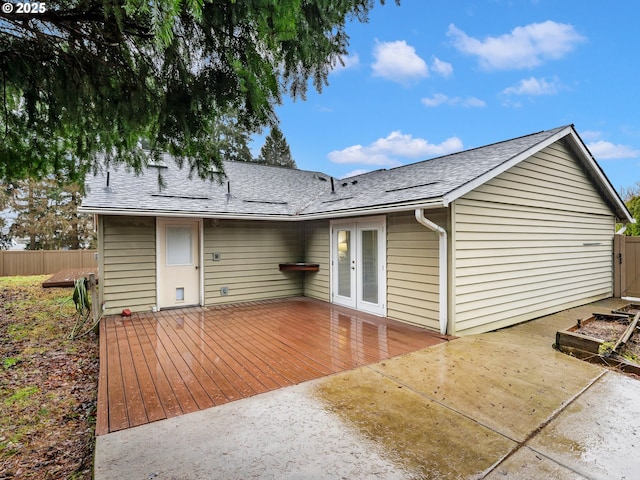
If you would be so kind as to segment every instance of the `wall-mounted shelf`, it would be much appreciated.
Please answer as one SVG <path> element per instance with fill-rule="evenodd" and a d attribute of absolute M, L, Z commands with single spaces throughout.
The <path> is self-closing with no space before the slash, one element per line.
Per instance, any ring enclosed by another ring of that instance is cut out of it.
<path fill-rule="evenodd" d="M 311 272 L 319 271 L 319 264 L 315 263 L 310 263 L 301 262 L 297 263 L 283 263 L 279 264 L 280 271 L 313 271 Z"/>

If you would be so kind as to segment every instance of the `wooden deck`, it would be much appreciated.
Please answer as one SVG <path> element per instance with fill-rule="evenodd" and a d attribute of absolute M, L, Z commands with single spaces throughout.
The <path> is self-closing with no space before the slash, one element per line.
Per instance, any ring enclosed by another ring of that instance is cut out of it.
<path fill-rule="evenodd" d="M 297 298 L 230 306 L 171 310 L 154 313 L 133 314 L 130 318 L 112 316 L 102 319 L 100 327 L 100 375 L 96 434 L 100 435 L 214 406 L 367 364 L 447 341 L 445 337 L 411 326 L 305 298 Z"/>

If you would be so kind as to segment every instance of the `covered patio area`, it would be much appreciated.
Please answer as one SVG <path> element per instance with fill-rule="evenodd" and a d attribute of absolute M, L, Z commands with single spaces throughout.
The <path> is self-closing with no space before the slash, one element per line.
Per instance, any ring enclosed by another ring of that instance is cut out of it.
<path fill-rule="evenodd" d="M 100 325 L 100 371 L 96 433 L 100 435 L 207 408 L 361 366 L 444 342 L 450 338 L 420 328 L 307 298 L 293 298 L 213 307 L 167 310 L 156 313 L 135 313 L 130 317 L 110 316 L 103 319 Z"/>

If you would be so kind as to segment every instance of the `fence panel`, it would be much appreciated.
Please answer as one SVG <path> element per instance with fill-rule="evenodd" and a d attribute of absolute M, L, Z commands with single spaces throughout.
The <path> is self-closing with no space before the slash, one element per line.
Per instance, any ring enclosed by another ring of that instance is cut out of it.
<path fill-rule="evenodd" d="M 625 271 L 625 289 L 622 296 L 640 298 L 640 237 L 626 237 L 625 242 L 625 258 L 623 260 Z"/>
<path fill-rule="evenodd" d="M 48 250 L 40 250 L 34 251 L 23 250 L 19 251 L 0 251 L 0 276 L 33 275 L 52 274 L 64 269 L 79 268 L 94 268 L 98 266 L 96 255 L 96 250 L 60 250 L 56 251 Z"/>

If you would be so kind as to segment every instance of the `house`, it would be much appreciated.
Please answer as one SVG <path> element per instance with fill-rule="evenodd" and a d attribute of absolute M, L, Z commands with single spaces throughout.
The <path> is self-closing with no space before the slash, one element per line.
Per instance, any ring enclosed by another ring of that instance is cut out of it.
<path fill-rule="evenodd" d="M 226 162 L 223 182 L 190 179 L 166 157 L 163 165 L 150 166 L 141 176 L 115 169 L 87 179 L 88 192 L 80 210 L 97 215 L 102 306 L 107 315 L 126 309 L 145 311 L 191 305 L 213 305 L 302 295 L 458 336 L 489 331 L 613 295 L 612 249 L 615 225 L 634 220 L 572 125 L 566 126 L 388 170 L 379 170 L 338 181 L 322 173 L 243 163 Z M 158 188 L 158 173 L 163 176 L 166 188 Z"/>

